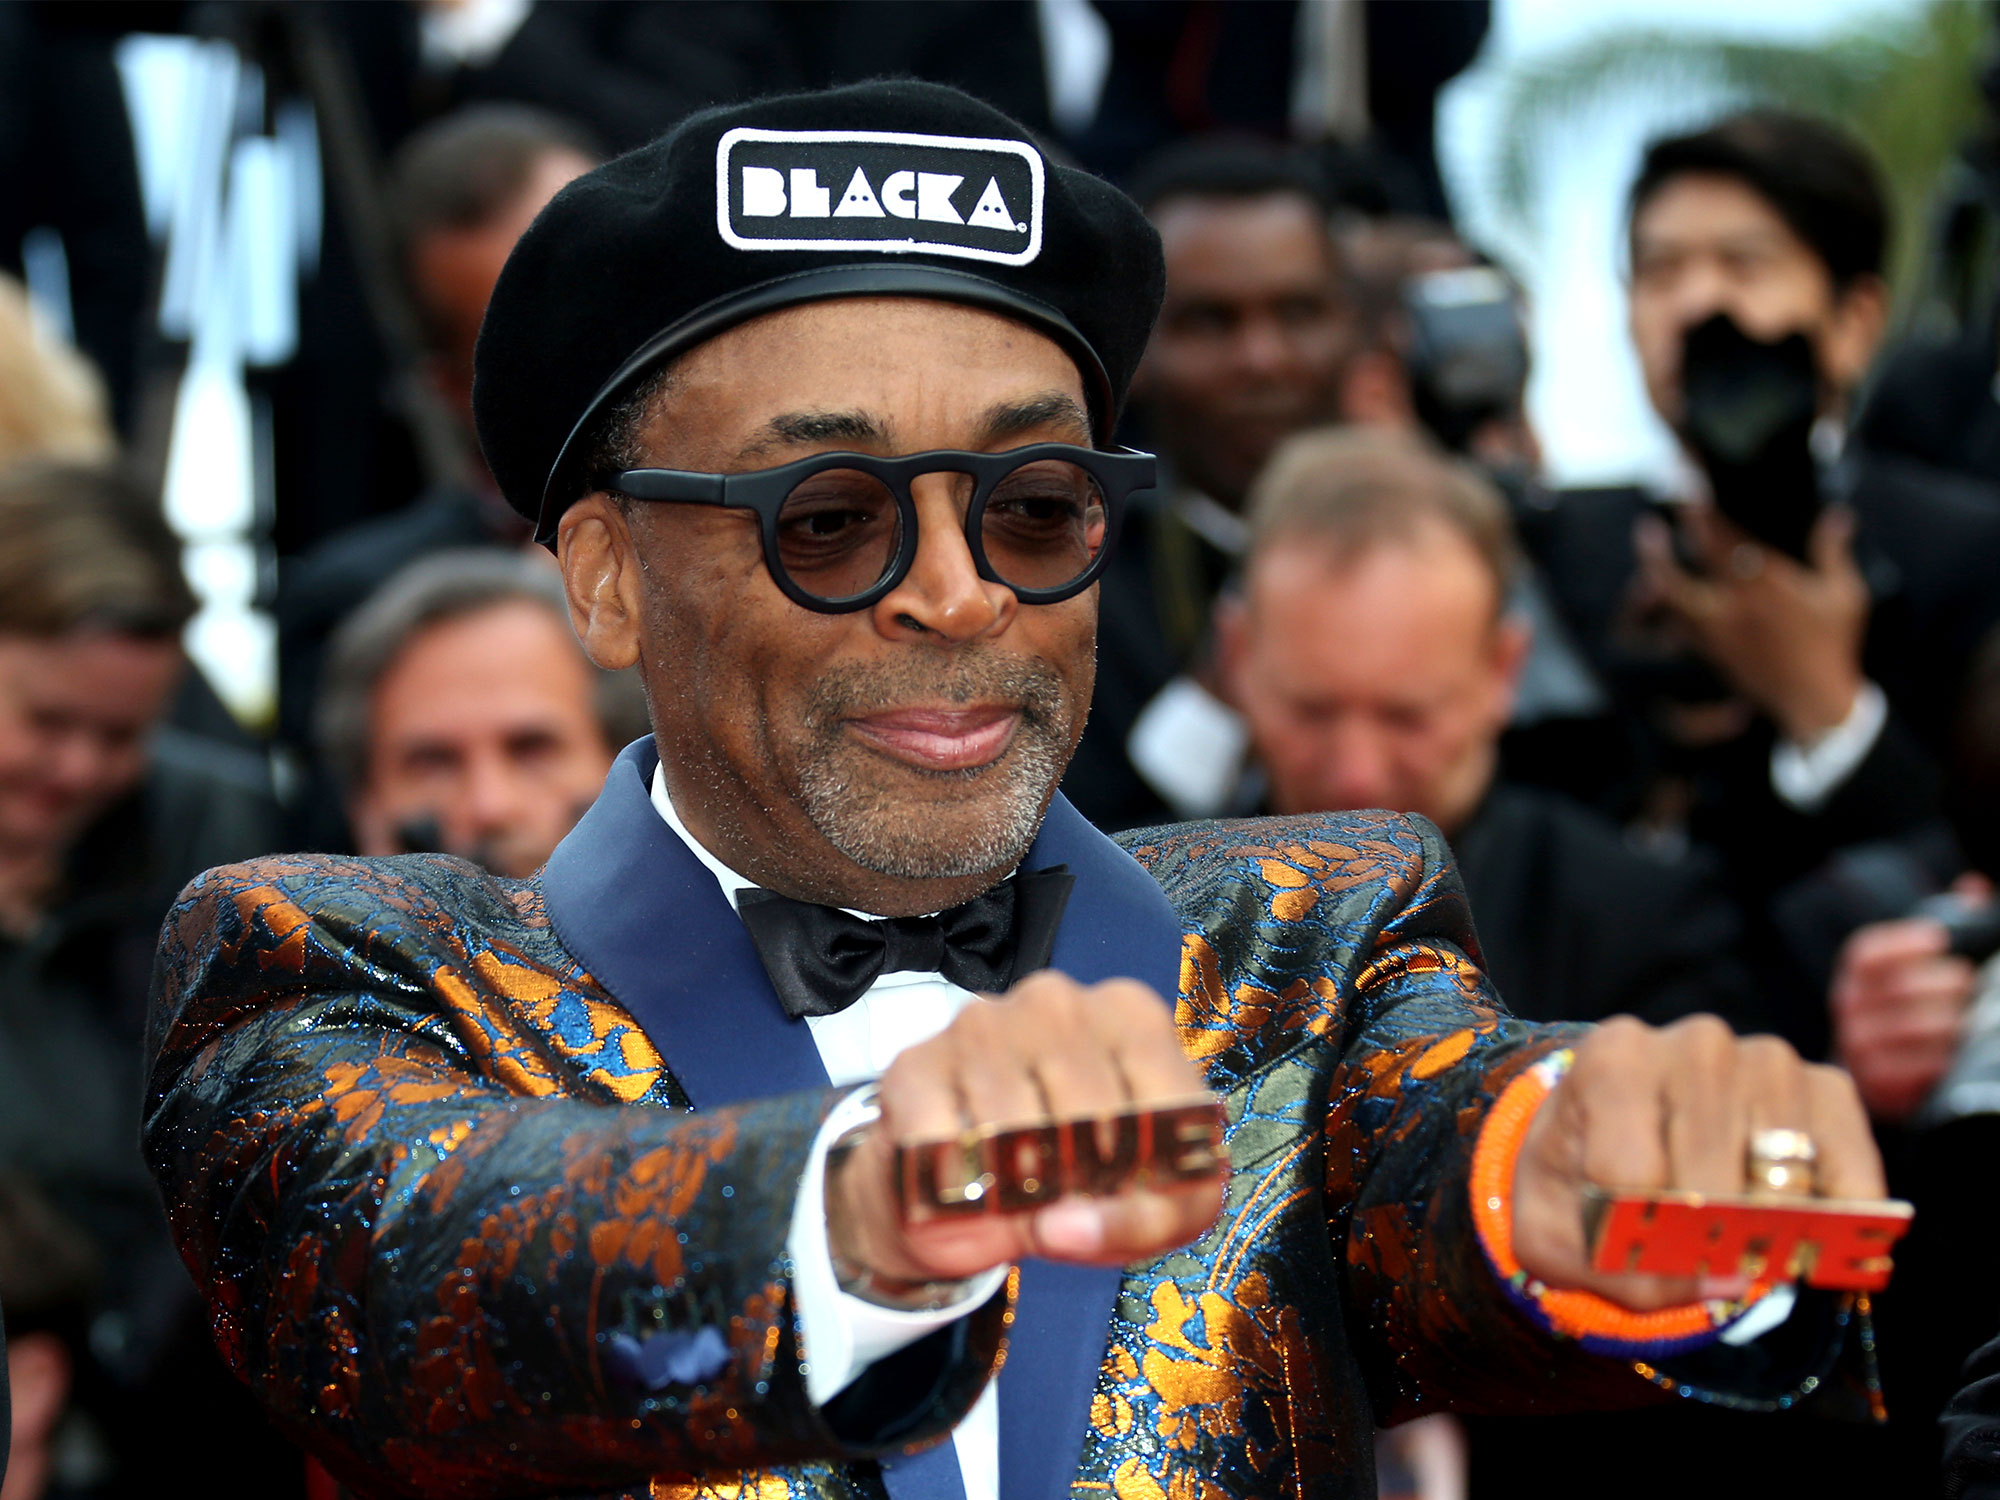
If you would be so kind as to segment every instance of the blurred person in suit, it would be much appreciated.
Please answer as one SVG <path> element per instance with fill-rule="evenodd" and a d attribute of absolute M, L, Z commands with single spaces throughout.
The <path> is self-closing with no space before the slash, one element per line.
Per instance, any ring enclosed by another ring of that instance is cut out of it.
<path fill-rule="evenodd" d="M 332 643 L 318 711 L 321 749 L 342 785 L 358 852 L 369 856 L 438 849 L 466 856 L 501 875 L 532 875 L 597 795 L 616 749 L 646 731 L 644 701 L 632 674 L 603 672 L 588 660 L 571 629 L 560 580 L 545 563 L 525 553 L 469 549 L 435 554 L 398 574 L 345 622 Z"/>
<path fill-rule="evenodd" d="M 176 889 L 215 860 L 269 851 L 277 843 L 277 815 L 259 759 L 165 723 L 188 666 L 178 638 L 195 605 L 180 570 L 180 550 L 150 494 L 104 468 L 17 465 L 0 479 L 0 788 L 0 1167 L 23 1174 L 92 1239 L 107 1267 L 106 1296 L 89 1332 L 94 1375 L 81 1401 L 108 1439 L 121 1483 L 153 1464 L 193 1460 L 190 1411 L 201 1410 L 211 1432 L 242 1423 L 241 1440 L 203 1468 L 215 1493 L 256 1492 L 272 1483 L 272 1464 L 293 1468 L 211 1352 L 137 1149 L 144 1006 L 153 942 Z"/>
<path fill-rule="evenodd" d="M 1161 736 L 1182 739 L 1176 703 L 1205 707 L 1178 679 L 1204 671 L 1213 602 L 1245 545 L 1242 508 L 1251 482 L 1281 441 L 1295 432 L 1340 420 L 1413 427 L 1415 420 L 1395 358 L 1366 337 L 1328 220 L 1331 204 L 1312 161 L 1295 151 L 1252 140 L 1202 140 L 1165 152 L 1142 168 L 1133 191 L 1161 236 L 1166 258 L 1166 301 L 1133 386 L 1134 426 L 1162 460 L 1161 484 L 1132 507 L 1104 580 L 1099 673 L 1088 727 L 1064 782 L 1065 792 L 1100 827 L 1123 828 L 1195 812 L 1138 768 L 1149 756 L 1129 742 L 1148 709 L 1163 714 Z"/>
<path fill-rule="evenodd" d="M 1887 324 L 1887 212 L 1877 170 L 1863 149 L 1834 125 L 1762 110 L 1651 146 L 1632 191 L 1629 224 L 1631 330 L 1651 403 L 1687 449 L 1686 484 L 1666 500 L 1635 490 L 1572 492 L 1537 533 L 1535 544 L 1569 622 L 1615 692 L 1637 748 L 1619 811 L 1655 829 L 1715 846 L 1745 907 L 1760 913 L 1777 887 L 1817 866 L 1840 844 L 1898 835 L 1938 815 L 1938 761 L 1971 651 L 2000 613 L 2000 509 L 1975 481 L 1843 449 L 1843 426 Z M 1800 515 L 1746 508 L 1703 430 L 1712 395 L 1691 406 L 1684 361 L 1716 333 L 1737 353 L 1704 376 L 1708 391 L 1795 348 L 1807 373 L 1806 409 L 1759 453 L 1800 473 Z M 1790 1037 L 1811 1052 L 1826 1047 L 1821 995 L 1803 989 L 1790 998 Z"/>
<path fill-rule="evenodd" d="M 500 497 L 479 455 L 471 424 L 472 356 L 485 308 L 505 257 L 528 224 L 559 188 L 595 163 L 595 148 L 579 126 L 527 106 L 486 104 L 468 107 L 416 131 L 399 149 L 390 172 L 389 212 L 426 343 L 425 375 L 460 427 L 466 464 L 461 480 L 436 483 L 408 506 L 337 532 L 300 556 L 280 560 L 276 610 L 280 637 L 280 738 L 303 753 L 313 744 L 312 718 L 328 639 L 351 610 L 411 559 L 443 549 L 487 545 L 526 546 L 528 534 Z M 336 791 L 321 766 L 309 764 L 296 815 L 295 840 L 317 848 L 345 844 Z"/>
<path fill-rule="evenodd" d="M 1221 684 L 1245 718 L 1264 810 L 1279 814 L 1381 808 L 1424 814 L 1446 832 L 1466 880 L 1487 967 L 1504 997 L 1531 1020 L 1596 1020 L 1621 1012 L 1659 1023 L 1699 1011 L 1717 1013 L 1748 1029 L 1756 1014 L 1746 975 L 1734 952 L 1741 924 L 1705 862 L 1635 848 L 1608 819 L 1553 791 L 1511 783 L 1500 775 L 1499 746 L 1530 644 L 1531 626 L 1507 605 L 1520 562 L 1504 500 L 1476 470 L 1414 439 L 1386 433 L 1327 431 L 1302 435 L 1283 446 L 1253 491 L 1242 595 L 1224 600 L 1217 617 Z"/>

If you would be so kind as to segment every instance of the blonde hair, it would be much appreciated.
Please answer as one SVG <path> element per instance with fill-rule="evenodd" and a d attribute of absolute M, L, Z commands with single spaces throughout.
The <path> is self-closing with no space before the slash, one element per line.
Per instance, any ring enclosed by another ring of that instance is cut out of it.
<path fill-rule="evenodd" d="M 1439 521 L 1469 544 L 1493 576 L 1499 598 L 1506 599 L 1523 563 L 1505 500 L 1491 482 L 1469 464 L 1449 456 L 1422 439 L 1397 432 L 1351 428 L 1324 428 L 1297 434 L 1279 447 L 1250 490 L 1247 517 L 1251 532 L 1250 561 L 1281 540 L 1318 539 L 1355 554 L 1386 542 L 1413 541 L 1425 520 Z"/>
<path fill-rule="evenodd" d="M 30 458 L 97 464 L 113 457 L 116 445 L 102 381 L 87 359 L 46 327 L 19 281 L 0 272 L 0 469 Z"/>

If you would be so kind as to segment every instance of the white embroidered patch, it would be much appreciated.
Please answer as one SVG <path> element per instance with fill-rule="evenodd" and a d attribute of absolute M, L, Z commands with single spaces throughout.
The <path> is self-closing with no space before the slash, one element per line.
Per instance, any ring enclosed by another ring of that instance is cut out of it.
<path fill-rule="evenodd" d="M 1033 261 L 1041 249 L 1045 170 L 1040 153 L 1027 142 L 883 132 L 785 132 L 737 127 L 719 139 L 716 162 L 717 224 L 723 241 L 741 250 L 847 250 L 894 254 L 922 252 L 1020 265 Z"/>

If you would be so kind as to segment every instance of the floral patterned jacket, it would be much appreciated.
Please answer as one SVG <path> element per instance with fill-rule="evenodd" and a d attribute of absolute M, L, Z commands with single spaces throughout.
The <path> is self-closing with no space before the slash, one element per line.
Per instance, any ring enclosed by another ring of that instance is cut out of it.
<path fill-rule="evenodd" d="M 1186 826 L 1104 840 L 1058 799 L 1029 866 L 1055 853 L 1079 873 L 1053 962 L 1085 979 L 1135 972 L 1171 995 L 1185 1046 L 1226 1101 L 1232 1177 L 1220 1220 L 1193 1246 L 1105 1278 L 1094 1312 L 1017 1317 L 1011 1292 L 910 1353 L 863 1399 L 815 1409 L 805 1395 L 785 1239 L 802 1162 L 838 1091 L 817 1086 L 730 910 L 644 800 L 650 757 L 638 746 L 617 762 L 605 795 L 536 880 L 509 882 L 446 858 L 275 857 L 208 872 L 188 888 L 165 924 L 155 1000 L 146 1149 L 223 1354 L 279 1424 L 353 1489 L 371 1495 L 881 1496 L 878 1456 L 939 1437 L 964 1415 L 1013 1338 L 1069 1340 L 1075 1406 L 1062 1430 L 1029 1434 L 1008 1422 L 1009 1375 L 1001 1376 L 1003 1500 L 1069 1490 L 1081 1498 L 1370 1497 L 1375 1426 L 1442 1406 L 1511 1411 L 1644 1402 L 1655 1392 L 1630 1369 L 1549 1340 L 1513 1308 L 1471 1232 L 1466 1175 L 1474 1139 L 1496 1093 L 1564 1036 L 1508 1017 L 1480 973 L 1467 906 L 1441 837 L 1423 821 L 1378 813 Z M 721 1088 L 703 1028 L 741 1076 Z"/>

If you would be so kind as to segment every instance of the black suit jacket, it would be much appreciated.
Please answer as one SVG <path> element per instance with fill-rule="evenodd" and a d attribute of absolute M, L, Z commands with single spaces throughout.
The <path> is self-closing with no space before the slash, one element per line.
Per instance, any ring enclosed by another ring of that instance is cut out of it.
<path fill-rule="evenodd" d="M 1763 1023 L 1737 950 L 1742 923 L 1707 862 L 1694 857 L 1674 858 L 1635 848 L 1611 821 L 1552 791 L 1500 784 L 1451 841 L 1460 863 L 1488 971 L 1518 1013 L 1529 1019 L 1595 1021 L 1614 1014 L 1631 1014 L 1658 1025 L 1704 1010 L 1722 1015 L 1743 1031 Z"/>

